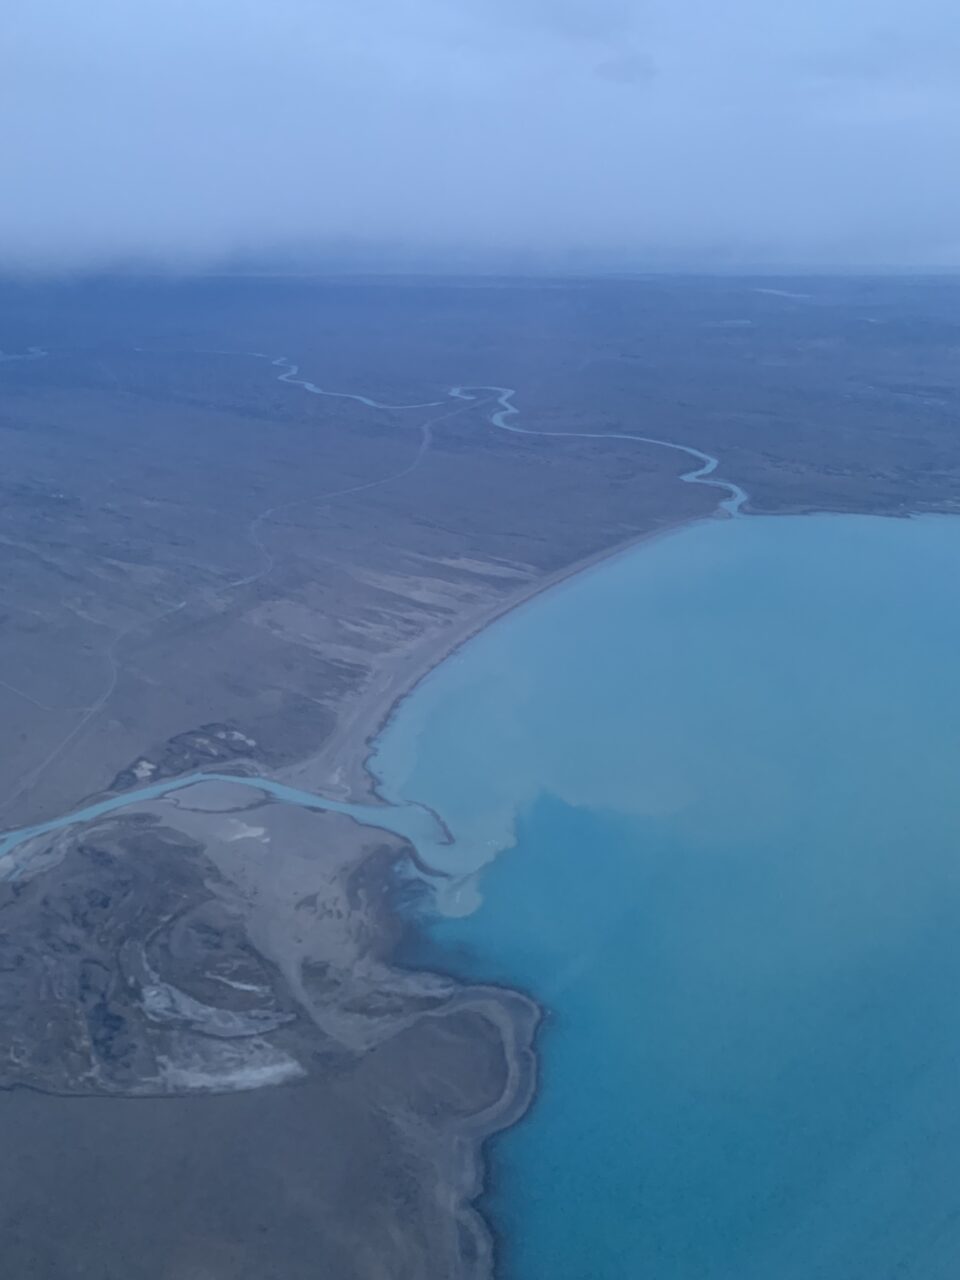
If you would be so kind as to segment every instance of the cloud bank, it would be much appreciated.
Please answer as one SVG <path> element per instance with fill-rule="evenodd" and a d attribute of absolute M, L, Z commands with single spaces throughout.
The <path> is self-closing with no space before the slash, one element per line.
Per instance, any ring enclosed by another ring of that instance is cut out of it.
<path fill-rule="evenodd" d="M 794 7 L 756 0 L 343 0 L 8 0 L 0 17 L 0 123 L 3 137 L 0 269 L 64 270 L 134 263 L 192 269 L 240 259 L 427 265 L 492 264 L 733 267 L 758 264 L 960 266 L 960 9 L 945 0 L 812 0 Z"/>

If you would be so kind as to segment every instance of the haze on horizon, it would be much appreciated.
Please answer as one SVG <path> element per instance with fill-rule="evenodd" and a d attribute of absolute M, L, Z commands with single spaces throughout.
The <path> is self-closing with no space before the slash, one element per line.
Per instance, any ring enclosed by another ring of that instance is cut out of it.
<path fill-rule="evenodd" d="M 243 260 L 279 260 L 387 267 L 598 264 L 614 267 L 960 267 L 960 179 L 951 158 L 960 153 L 960 10 L 946 1 L 812 0 L 805 6 L 776 6 L 762 0 L 538 0 L 166 0 L 11 0 L 0 19 L 0 112 L 4 141 L 4 199 L 0 207 L 0 270 L 58 272 L 134 265 L 189 270 Z"/>

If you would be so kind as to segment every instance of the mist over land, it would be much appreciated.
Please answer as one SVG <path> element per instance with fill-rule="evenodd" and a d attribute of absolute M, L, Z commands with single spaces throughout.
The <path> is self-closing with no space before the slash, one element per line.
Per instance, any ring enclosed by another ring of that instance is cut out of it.
<path fill-rule="evenodd" d="M 0 213 L 0 269 L 53 273 L 105 267 L 164 266 L 187 272 L 250 257 L 329 269 L 402 270 L 749 269 L 753 267 L 955 267 L 960 264 L 960 180 L 949 162 L 960 142 L 960 15 L 946 0 L 923 0 L 907 8 L 888 0 L 864 8 L 854 0 L 817 0 L 797 9 L 744 0 L 720 7 L 705 0 L 518 0 L 472 5 L 446 0 L 364 0 L 356 5 L 208 0 L 202 3 L 42 0 L 7 7 L 0 20 L 5 196 Z"/>

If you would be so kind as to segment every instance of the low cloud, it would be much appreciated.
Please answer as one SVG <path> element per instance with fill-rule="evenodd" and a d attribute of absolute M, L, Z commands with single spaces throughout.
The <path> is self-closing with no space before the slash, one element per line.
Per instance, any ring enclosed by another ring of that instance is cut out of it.
<path fill-rule="evenodd" d="M 587 261 L 627 267 L 783 264 L 955 265 L 960 182 L 949 160 L 960 151 L 960 13 L 945 2 L 874 0 L 866 29 L 860 0 L 811 0 L 807 6 L 775 6 L 759 0 L 489 0 L 137 0 L 9 0 L 0 17 L 0 83 L 4 192 L 0 207 L 0 268 L 54 271 L 129 264 L 206 267 L 248 256 L 356 263 L 559 266 Z"/>

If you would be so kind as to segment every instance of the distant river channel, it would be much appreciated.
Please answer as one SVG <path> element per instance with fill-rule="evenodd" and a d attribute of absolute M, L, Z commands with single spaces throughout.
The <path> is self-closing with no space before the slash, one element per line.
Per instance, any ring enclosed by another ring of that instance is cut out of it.
<path fill-rule="evenodd" d="M 577 578 L 503 619 L 443 665 L 405 703 L 382 739 L 374 765 L 390 798 L 426 803 L 446 822 L 457 842 L 429 854 L 458 877 L 427 916 L 409 960 L 526 990 L 545 1006 L 539 1097 L 527 1119 L 492 1143 L 486 1210 L 498 1232 L 504 1280 L 932 1280 L 956 1276 L 960 1253 L 960 520 L 940 516 L 910 520 L 812 516 L 709 521 L 652 542 Z"/>

